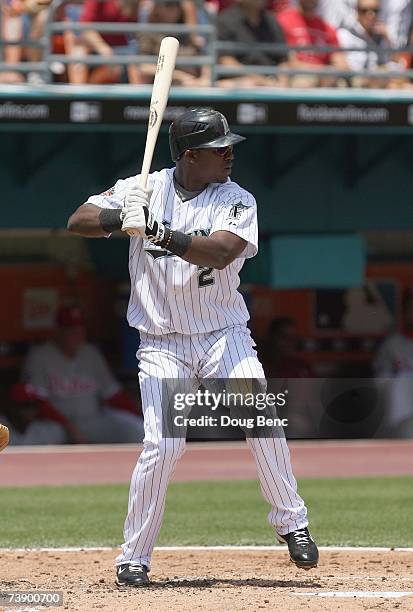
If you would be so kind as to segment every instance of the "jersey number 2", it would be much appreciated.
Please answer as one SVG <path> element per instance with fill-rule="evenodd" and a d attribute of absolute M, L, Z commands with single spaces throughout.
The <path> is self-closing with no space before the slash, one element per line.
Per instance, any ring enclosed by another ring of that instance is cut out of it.
<path fill-rule="evenodd" d="M 213 268 L 201 268 L 199 269 L 198 278 L 198 285 L 199 287 L 203 287 L 208 286 L 214 284 L 215 280 L 212 275 L 213 273 Z"/>

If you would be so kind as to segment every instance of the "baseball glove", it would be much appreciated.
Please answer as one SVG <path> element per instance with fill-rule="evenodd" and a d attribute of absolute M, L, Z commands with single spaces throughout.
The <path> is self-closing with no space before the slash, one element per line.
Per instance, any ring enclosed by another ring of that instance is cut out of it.
<path fill-rule="evenodd" d="M 0 452 L 6 448 L 9 442 L 9 429 L 4 425 L 0 424 Z"/>

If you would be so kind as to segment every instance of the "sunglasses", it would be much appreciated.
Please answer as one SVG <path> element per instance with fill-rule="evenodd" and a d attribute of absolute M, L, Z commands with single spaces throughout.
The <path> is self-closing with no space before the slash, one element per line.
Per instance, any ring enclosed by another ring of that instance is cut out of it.
<path fill-rule="evenodd" d="M 233 153 L 233 145 L 226 145 L 228 146 L 211 148 L 209 147 L 199 147 L 200 150 L 206 150 L 214 152 L 214 153 L 220 157 L 224 158 Z M 192 149 L 187 149 L 190 150 Z"/>
<path fill-rule="evenodd" d="M 358 8 L 358 12 L 362 14 L 372 13 L 377 14 L 381 11 L 380 10 L 379 8 Z"/>
<path fill-rule="evenodd" d="M 212 149 L 216 155 L 217 155 L 224 158 L 225 157 L 229 154 L 231 154 L 233 150 L 233 145 L 227 145 L 229 146 L 221 147 L 217 147 Z"/>

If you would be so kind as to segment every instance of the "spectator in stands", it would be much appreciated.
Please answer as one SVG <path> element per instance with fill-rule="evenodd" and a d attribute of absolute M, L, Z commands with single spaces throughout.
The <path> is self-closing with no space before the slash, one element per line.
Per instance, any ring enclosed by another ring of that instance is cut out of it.
<path fill-rule="evenodd" d="M 81 61 L 89 52 L 89 48 L 84 40 L 81 31 L 72 30 L 67 30 L 63 32 L 63 39 L 64 53 L 69 56 L 74 56 L 78 61 L 67 65 L 67 78 L 70 83 L 79 85 L 87 83 L 89 71 L 87 65 Z M 73 3 L 66 3 L 63 8 L 63 13 L 60 18 L 66 22 L 71 22 L 75 24 L 79 22 L 82 12 L 82 5 Z"/>
<path fill-rule="evenodd" d="M 105 360 L 97 348 L 86 342 L 86 331 L 84 315 L 80 309 L 72 306 L 59 308 L 57 319 L 57 331 L 54 340 L 33 348 L 28 354 L 23 369 L 23 380 L 30 383 L 44 394 L 55 409 L 79 431 L 86 442 L 93 443 L 135 442 L 143 439 L 143 420 L 138 415 L 135 403 L 122 389 L 119 383 L 114 377 Z"/>
<path fill-rule="evenodd" d="M 346 56 L 350 69 L 361 73 L 365 70 L 375 70 L 380 67 L 383 68 L 389 60 L 389 43 L 384 24 L 379 21 L 380 4 L 379 0 L 359 0 L 357 6 L 357 18 L 355 22 L 347 27 L 343 27 L 338 30 L 338 36 L 341 47 L 360 49 L 359 51 L 346 51 Z M 352 79 L 353 85 L 361 87 L 380 87 L 385 86 L 386 80 L 379 80 L 369 77 L 364 77 L 360 74 Z M 375 49 L 368 49 L 371 45 Z"/>
<path fill-rule="evenodd" d="M 182 24 L 189 26 L 195 27 L 199 25 L 208 24 L 211 22 L 211 17 L 210 12 L 206 4 L 201 0 L 176 0 L 182 11 Z M 153 12 L 153 8 L 160 3 L 156 0 L 148 0 L 148 2 L 143 2 L 140 13 L 142 23 L 147 23 Z M 201 51 L 205 46 L 206 40 L 204 36 L 197 33 L 197 32 L 193 32 L 188 35 L 193 46 Z"/>
<path fill-rule="evenodd" d="M 357 0 L 319 0 L 318 13 L 326 21 L 336 29 L 345 23 L 347 19 L 355 16 Z M 299 0 L 267 0 L 266 5 L 267 10 L 271 10 L 277 13 L 297 6 Z M 206 0 L 205 4 L 210 12 L 216 13 L 226 9 L 233 5 L 236 0 Z M 411 0 L 388 0 L 391 4 L 398 3 L 405 3 Z"/>
<path fill-rule="evenodd" d="M 236 0 L 206 0 L 205 4 L 210 12 L 215 13 L 220 12 L 230 7 L 235 4 Z M 290 5 L 295 3 L 296 0 L 266 0 L 265 7 L 268 10 L 279 12 L 286 9 L 290 7 Z"/>
<path fill-rule="evenodd" d="M 393 49 L 400 49 L 408 45 L 413 22 L 413 0 L 381 0 L 381 6 L 380 19 L 385 23 L 387 34 Z"/>
<path fill-rule="evenodd" d="M 183 24 L 188 23 L 188 17 L 185 13 L 184 4 L 175 0 L 155 0 L 152 9 L 149 14 L 147 22 L 150 24 Z M 210 84 L 210 66 L 188 66 L 177 67 L 174 72 L 173 84 L 184 86 L 201 86 Z M 148 33 L 139 34 L 138 39 L 140 53 L 144 55 L 158 55 L 160 43 L 165 34 L 161 33 Z M 189 34 L 175 34 L 180 43 L 179 52 L 179 56 L 194 57 L 199 54 L 200 50 L 198 43 L 202 44 L 200 41 Z M 156 69 L 156 64 L 141 64 L 142 82 L 152 83 Z"/>
<path fill-rule="evenodd" d="M 413 0 L 381 0 L 381 8 L 379 17 L 386 27 L 386 32 L 392 48 L 396 49 L 400 49 L 406 46 L 409 42 L 409 37 L 412 26 L 413 18 Z M 336 28 L 349 28 L 353 27 L 358 18 L 357 9 L 358 0 L 323 0 L 319 0 L 319 5 L 318 12 L 326 21 Z"/>
<path fill-rule="evenodd" d="M 344 48 L 355 48 L 360 50 L 346 52 L 347 61 L 351 69 L 361 73 L 365 70 L 375 70 L 379 73 L 389 69 L 392 70 L 397 69 L 398 65 L 395 61 L 391 61 L 391 42 L 388 35 L 386 25 L 379 18 L 381 6 L 379 0 L 358 0 L 357 11 L 358 17 L 353 26 L 344 27 L 339 29 L 338 34 L 340 45 Z M 374 77 L 365 77 L 361 75 L 352 79 L 353 85 L 361 87 L 373 87 L 378 88 L 403 86 L 408 83 L 403 79 L 391 80 Z M 404 67 L 399 64 L 399 70 L 403 71 Z"/>
<path fill-rule="evenodd" d="M 413 0 L 381 0 L 381 8 L 380 19 L 385 23 L 388 37 L 392 48 L 398 52 L 393 53 L 392 60 L 396 62 L 395 67 L 402 71 L 405 69 L 411 69 L 412 63 L 412 53 L 401 50 L 406 46 L 413 44 Z M 388 88 L 398 88 L 411 89 L 411 82 L 401 76 L 388 82 Z"/>
<path fill-rule="evenodd" d="M 2 0 L 0 11 L 1 9 L 0 23 L 1 21 L 0 37 L 7 41 L 20 41 L 23 37 L 23 20 L 21 11 L 18 11 L 11 0 Z M 10 64 L 18 63 L 22 61 L 22 48 L 20 45 L 4 46 L 3 62 Z M 0 72 L 0 83 L 19 83 L 24 80 L 23 75 L 11 69 L 8 71 Z"/>
<path fill-rule="evenodd" d="M 262 51 L 254 48 L 254 43 L 267 43 L 286 44 L 282 29 L 277 21 L 271 13 L 265 9 L 265 0 L 238 0 L 235 4 L 218 15 L 217 22 L 217 36 L 220 41 L 231 43 L 240 43 L 245 45 L 245 49 L 240 54 L 229 51 L 221 51 L 220 63 L 224 66 L 237 68 L 243 65 L 272 66 L 286 67 L 288 60 L 288 55 L 286 51 Z M 286 86 L 288 79 L 283 75 L 274 76 L 256 75 L 252 74 L 243 76 L 236 76 L 228 78 L 222 78 L 219 83 L 222 86 L 232 86 L 236 85 L 252 87 L 257 86 Z"/>
<path fill-rule="evenodd" d="M 44 34 L 45 26 L 47 21 L 49 6 L 52 0 L 24 0 L 24 12 L 28 17 L 30 25 L 29 26 L 29 39 L 34 42 L 40 42 Z M 30 62 L 39 62 L 43 60 L 43 48 L 36 46 L 27 46 L 25 53 L 26 55 L 26 59 Z M 44 78 L 41 72 L 35 71 L 30 71 L 27 75 L 27 81 L 33 85 L 37 85 L 44 82 Z"/>
<path fill-rule="evenodd" d="M 44 30 L 48 15 L 48 9 L 52 0 L 11 0 L 3 5 L 6 22 L 6 28 L 9 28 L 9 34 L 5 33 L 8 39 L 13 39 L 17 33 L 17 38 L 27 38 L 35 43 L 39 43 L 44 34 Z M 27 45 L 24 52 L 24 59 L 30 62 L 38 62 L 42 61 L 43 49 L 38 45 L 33 46 Z M 42 74 L 37 71 L 30 71 L 27 75 L 27 82 L 35 85 L 44 82 Z M 17 46 L 15 50 L 10 46 L 8 53 L 12 58 L 8 61 L 21 61 L 23 58 L 23 51 L 22 47 Z"/>
<path fill-rule="evenodd" d="M 204 3 L 196 0 L 180 0 L 179 3 L 183 12 L 183 23 L 189 26 L 195 26 L 199 24 L 201 20 L 205 23 L 209 23 L 208 15 L 205 8 Z M 191 33 L 190 38 L 192 43 L 196 48 L 201 49 L 205 46 L 205 39 L 196 33 Z"/>
<path fill-rule="evenodd" d="M 357 0 L 319 0 L 317 12 L 323 19 L 336 29 L 345 26 L 352 25 L 357 18 Z"/>
<path fill-rule="evenodd" d="M 80 18 L 80 22 L 86 23 L 91 22 L 136 23 L 138 19 L 140 0 L 107 0 L 103 3 L 99 0 L 85 0 Z M 93 29 L 83 31 L 82 36 L 83 40 L 88 46 L 92 52 L 105 57 L 112 57 L 118 55 L 133 55 L 138 53 L 135 34 L 128 35 L 119 33 L 101 33 Z M 90 71 L 89 82 L 94 84 L 120 81 L 124 72 L 122 66 L 111 64 L 102 66 Z M 138 66 L 134 64 L 129 64 L 126 70 L 129 82 L 133 84 L 138 84 L 142 81 Z"/>
<path fill-rule="evenodd" d="M 71 441 L 75 442 L 82 440 L 76 429 L 71 426 L 69 422 L 53 409 L 35 388 L 31 384 L 17 383 L 10 390 L 9 396 L 2 408 L 2 423 L 8 427 L 10 432 L 10 445 L 62 444 Z"/>
<path fill-rule="evenodd" d="M 277 13 L 284 11 L 291 7 L 291 5 L 295 4 L 295 0 L 270 0 L 267 2 L 267 6 L 268 10 L 273 10 Z"/>
<path fill-rule="evenodd" d="M 348 64 L 344 54 L 340 51 L 336 32 L 334 28 L 325 21 L 317 14 L 318 0 L 299 0 L 297 8 L 292 8 L 278 14 L 278 19 L 283 29 L 289 45 L 294 46 L 306 46 L 311 45 L 330 46 L 338 49 L 331 52 L 301 51 L 294 51 L 291 55 L 291 64 L 293 68 L 309 70 L 314 69 L 322 72 L 324 68 L 330 66 L 337 70 L 348 71 Z M 334 86 L 338 80 L 334 77 L 310 75 L 295 76 L 290 82 L 293 86 L 307 87 L 312 86 Z"/>
<path fill-rule="evenodd" d="M 385 392 L 387 413 L 387 426 L 394 437 L 413 438 L 413 293 L 409 292 L 404 298 L 402 323 L 401 330 L 393 333 L 383 342 L 373 362 L 373 368 L 380 388 Z"/>

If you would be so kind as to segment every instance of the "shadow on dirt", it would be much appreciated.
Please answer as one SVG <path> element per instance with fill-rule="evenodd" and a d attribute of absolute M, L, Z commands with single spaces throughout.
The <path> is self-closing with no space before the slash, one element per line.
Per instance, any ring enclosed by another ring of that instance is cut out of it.
<path fill-rule="evenodd" d="M 275 580 L 255 578 L 247 579 L 226 579 L 212 578 L 204 579 L 200 578 L 194 579 L 175 579 L 151 582 L 147 587 L 141 587 L 147 589 L 184 589 L 188 588 L 205 589 L 228 587 L 235 587 L 239 588 L 246 587 L 273 588 L 303 588 L 307 589 L 312 588 L 317 589 L 323 586 L 318 582 L 311 582 L 311 575 L 307 579 L 301 580 Z M 125 587 L 129 590 L 131 587 Z"/>

